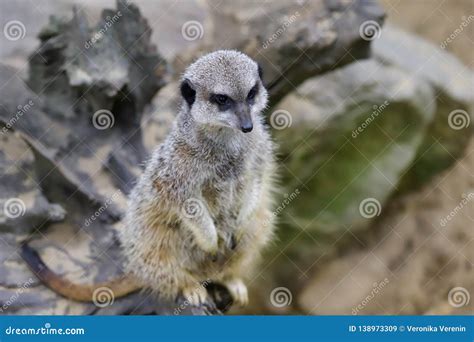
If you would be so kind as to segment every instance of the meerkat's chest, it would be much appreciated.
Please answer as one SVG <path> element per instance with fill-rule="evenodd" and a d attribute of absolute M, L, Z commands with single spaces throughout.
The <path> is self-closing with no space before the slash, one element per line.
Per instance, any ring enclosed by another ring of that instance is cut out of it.
<path fill-rule="evenodd" d="M 259 190 L 256 179 L 247 174 L 243 174 L 235 178 L 226 180 L 218 179 L 213 179 L 206 183 L 203 188 L 202 194 L 207 203 L 212 216 L 216 221 L 224 221 L 228 225 L 237 224 L 245 218 L 243 214 L 249 211 L 254 204 L 253 199 L 258 197 Z"/>
<path fill-rule="evenodd" d="M 233 230 L 240 225 L 245 224 L 245 221 L 257 206 L 259 195 L 261 191 L 262 173 L 265 166 L 264 162 L 257 162 L 256 155 L 247 153 L 245 158 L 228 159 L 224 162 L 220 164 L 215 164 L 210 177 L 203 182 L 202 194 L 207 203 L 210 212 L 215 222 L 224 227 L 228 227 Z"/>
<path fill-rule="evenodd" d="M 208 205 L 212 213 L 217 214 L 226 208 L 238 206 L 241 198 L 245 190 L 245 186 L 241 179 L 237 178 L 233 180 L 226 180 L 212 179 L 204 183 L 202 190 L 202 194 Z"/>

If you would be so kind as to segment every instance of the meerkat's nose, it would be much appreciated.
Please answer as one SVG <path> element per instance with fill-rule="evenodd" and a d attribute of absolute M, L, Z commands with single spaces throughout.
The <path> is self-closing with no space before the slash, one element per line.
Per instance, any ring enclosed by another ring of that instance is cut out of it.
<path fill-rule="evenodd" d="M 241 127 L 241 131 L 245 133 L 251 132 L 253 129 L 253 124 L 250 122 L 248 122 L 244 124 Z"/>
<path fill-rule="evenodd" d="M 249 107 L 245 104 L 241 103 L 237 103 L 236 112 L 236 116 L 237 116 L 239 120 L 240 126 L 242 132 L 245 133 L 251 132 L 253 128 L 253 124 Z"/>

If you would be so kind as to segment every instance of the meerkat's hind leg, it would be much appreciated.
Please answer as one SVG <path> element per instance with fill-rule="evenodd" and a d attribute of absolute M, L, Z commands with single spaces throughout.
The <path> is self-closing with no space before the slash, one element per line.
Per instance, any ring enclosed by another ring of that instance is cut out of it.
<path fill-rule="evenodd" d="M 244 306 L 248 305 L 249 300 L 248 297 L 248 291 L 247 287 L 241 278 L 233 278 L 223 282 L 223 285 L 227 288 L 231 295 L 235 303 L 236 304 L 243 307 Z"/>

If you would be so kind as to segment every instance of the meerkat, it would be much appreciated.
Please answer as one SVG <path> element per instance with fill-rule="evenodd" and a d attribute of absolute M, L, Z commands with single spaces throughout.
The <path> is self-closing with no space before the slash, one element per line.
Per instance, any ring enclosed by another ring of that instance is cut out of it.
<path fill-rule="evenodd" d="M 273 236 L 272 194 L 275 188 L 274 179 L 275 173 L 274 146 L 262 114 L 267 105 L 267 91 L 262 82 L 261 70 L 256 62 L 243 53 L 232 50 L 220 50 L 203 56 L 188 67 L 182 77 L 180 87 L 182 103 L 172 129 L 164 142 L 155 149 L 142 174 L 130 195 L 124 226 L 118 234 L 126 261 L 126 279 L 130 280 L 128 288 L 122 279 L 108 285 L 118 297 L 140 288 L 150 289 L 161 297 L 174 300 L 182 296 L 193 305 L 201 305 L 207 301 L 207 292 L 202 283 L 208 281 L 218 282 L 227 287 L 235 303 L 246 306 L 249 295 L 244 280 L 249 277 L 253 266 L 263 248 Z M 64 296 L 83 301 L 90 301 L 94 286 L 82 287 L 60 279 L 44 267 L 39 257 L 26 247 L 25 259 L 46 284 Z"/>

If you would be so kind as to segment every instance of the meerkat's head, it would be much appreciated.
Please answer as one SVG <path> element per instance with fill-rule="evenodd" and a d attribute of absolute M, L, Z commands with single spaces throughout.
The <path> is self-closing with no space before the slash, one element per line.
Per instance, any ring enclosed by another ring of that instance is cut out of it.
<path fill-rule="evenodd" d="M 247 133 L 252 131 L 254 124 L 260 120 L 259 115 L 267 103 L 267 92 L 262 83 L 261 70 L 257 63 L 243 53 L 232 50 L 220 50 L 201 57 L 186 69 L 181 84 L 181 92 L 188 112 L 198 124 L 206 126 L 210 128 L 223 127 Z"/>

